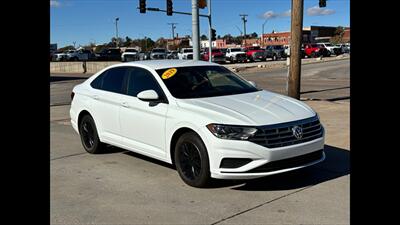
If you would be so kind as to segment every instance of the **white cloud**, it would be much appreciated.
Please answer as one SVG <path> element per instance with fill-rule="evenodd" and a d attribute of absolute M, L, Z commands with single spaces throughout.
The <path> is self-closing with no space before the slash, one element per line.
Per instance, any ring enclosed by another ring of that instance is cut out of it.
<path fill-rule="evenodd" d="M 275 18 L 279 16 L 280 15 L 272 11 L 268 11 L 264 13 L 262 17 L 266 19 L 268 19 Z"/>
<path fill-rule="evenodd" d="M 61 3 L 59 1 L 55 0 L 50 0 L 50 6 L 53 7 L 60 7 L 61 5 Z"/>
<path fill-rule="evenodd" d="M 286 11 L 281 14 L 282 17 L 290 17 L 291 15 L 291 10 L 290 9 Z"/>
<path fill-rule="evenodd" d="M 290 17 L 291 15 L 291 11 L 290 9 L 282 13 L 275 13 L 275 12 L 270 10 L 270 11 L 265 12 L 261 17 L 264 19 L 272 19 L 280 17 Z"/>
<path fill-rule="evenodd" d="M 312 16 L 319 16 L 330 15 L 335 13 L 335 10 L 330 9 L 326 9 L 320 8 L 317 6 L 313 6 L 315 7 L 308 8 L 307 11 L 307 15 Z"/>

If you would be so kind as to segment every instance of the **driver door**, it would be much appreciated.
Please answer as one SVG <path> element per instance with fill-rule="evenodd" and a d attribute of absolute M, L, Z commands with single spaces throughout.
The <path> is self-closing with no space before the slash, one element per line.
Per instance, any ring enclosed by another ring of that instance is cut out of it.
<path fill-rule="evenodd" d="M 165 158 L 165 124 L 168 107 L 168 103 L 166 101 L 159 103 L 153 103 L 140 100 L 136 97 L 139 92 L 146 90 L 155 90 L 161 99 L 166 99 L 162 90 L 152 73 L 145 69 L 136 67 L 130 67 L 127 72 L 126 95 L 123 96 L 121 100 L 120 115 L 120 126 L 123 144 L 135 151 L 158 158 Z"/>

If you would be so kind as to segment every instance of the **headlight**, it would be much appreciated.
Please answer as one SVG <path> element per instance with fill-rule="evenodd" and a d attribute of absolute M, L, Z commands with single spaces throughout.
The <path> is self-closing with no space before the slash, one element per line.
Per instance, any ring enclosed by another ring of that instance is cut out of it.
<path fill-rule="evenodd" d="M 209 124 L 206 126 L 210 131 L 211 133 L 217 137 L 222 139 L 239 140 L 246 140 L 254 135 L 257 131 L 257 129 L 253 127 L 247 127 L 235 126 L 216 124 Z"/>

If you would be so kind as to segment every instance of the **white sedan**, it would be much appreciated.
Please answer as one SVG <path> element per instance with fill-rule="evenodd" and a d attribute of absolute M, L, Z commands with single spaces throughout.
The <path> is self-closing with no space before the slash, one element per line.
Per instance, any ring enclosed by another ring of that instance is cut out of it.
<path fill-rule="evenodd" d="M 293 170 L 312 165 L 324 160 L 324 129 L 317 114 L 307 105 L 297 100 L 261 89 L 220 65 L 203 61 L 171 60 L 153 60 L 151 61 L 131 62 L 109 66 L 73 88 L 70 113 L 72 126 L 80 135 L 84 149 L 90 153 L 98 153 L 106 149 L 104 145 L 109 144 L 142 154 L 175 165 L 180 176 L 186 184 L 196 187 L 205 187 L 211 178 L 228 179 L 251 179 Z"/>

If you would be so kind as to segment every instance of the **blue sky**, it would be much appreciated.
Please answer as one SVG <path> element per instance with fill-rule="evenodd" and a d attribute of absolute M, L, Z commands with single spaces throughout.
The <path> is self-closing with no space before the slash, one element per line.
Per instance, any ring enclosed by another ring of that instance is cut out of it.
<path fill-rule="evenodd" d="M 50 37 L 51 43 L 57 43 L 59 47 L 71 45 L 76 41 L 76 46 L 83 45 L 93 42 L 100 44 L 108 42 L 115 36 L 115 18 L 119 16 L 118 28 L 120 37 L 141 38 L 147 36 L 155 40 L 160 37 L 171 38 L 171 26 L 167 24 L 173 22 L 177 23 L 175 32 L 182 36 L 191 34 L 191 16 L 176 14 L 170 17 L 161 12 L 148 12 L 144 14 L 140 14 L 137 8 L 139 0 L 51 0 L 50 5 Z M 239 14 L 248 14 L 246 27 L 247 33 L 255 32 L 261 35 L 263 21 L 268 20 L 265 26 L 265 34 L 274 31 L 290 31 L 290 14 L 291 0 L 212 0 L 212 21 L 218 35 L 230 34 L 234 36 L 241 35 L 236 25 L 243 31 L 243 24 Z M 303 27 L 314 25 L 321 26 L 350 26 L 350 0 L 327 0 L 327 8 L 318 8 L 318 0 L 304 0 L 304 12 Z M 173 0 L 174 10 L 178 11 L 191 12 L 191 0 Z M 165 10 L 166 0 L 147 0 L 147 7 L 157 7 Z M 208 34 L 208 22 L 206 18 L 200 18 L 200 34 Z M 200 9 L 200 14 L 208 14 L 208 8 Z"/>

